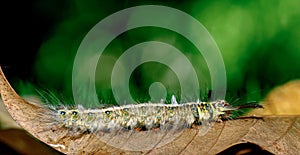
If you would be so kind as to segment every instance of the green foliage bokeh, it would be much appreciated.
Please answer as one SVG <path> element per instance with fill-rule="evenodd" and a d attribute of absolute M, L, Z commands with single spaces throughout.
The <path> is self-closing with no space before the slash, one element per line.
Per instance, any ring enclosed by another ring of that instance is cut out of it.
<path fill-rule="evenodd" d="M 113 1 L 105 2 L 93 0 L 89 1 L 67 0 L 60 2 L 65 4 L 60 12 L 55 11 L 57 6 L 48 0 L 36 4 L 35 12 L 47 16 L 57 19 L 55 27 L 51 30 L 41 46 L 35 64 L 36 76 L 40 84 L 60 92 L 68 96 L 72 96 L 72 89 L 71 82 L 73 61 L 81 41 L 85 35 L 94 25 L 107 16 L 122 9 L 133 6 L 147 4 L 154 4 L 170 6 L 186 12 L 201 22 L 212 35 L 220 49 L 225 63 L 227 78 L 227 100 L 256 92 L 256 99 L 260 99 L 273 87 L 294 79 L 300 78 L 300 12 L 298 0 L 288 0 L 284 1 L 272 0 L 234 1 L 236 0 L 214 1 L 207 0 L 193 1 L 167 1 L 163 2 L 151 1 L 141 1 L 137 2 L 129 1 Z M 101 102 L 114 102 L 110 88 L 110 78 L 111 70 L 115 62 L 125 49 L 138 43 L 149 40 L 157 40 L 171 44 L 182 50 L 192 62 L 195 68 L 204 75 L 208 74 L 207 66 L 194 47 L 179 35 L 173 32 L 156 28 L 144 28 L 130 31 L 115 39 L 100 58 L 96 74 L 96 85 L 99 98 Z M 168 68 L 157 65 L 145 64 L 137 69 L 131 77 L 130 87 L 138 101 L 148 100 L 147 94 L 149 85 L 153 82 L 160 81 L 167 84 L 169 100 L 171 94 L 180 94 L 177 78 Z M 203 80 L 201 87 L 206 93 L 201 97 L 205 98 L 209 86 L 210 80 L 207 75 Z M 187 22 L 186 28 L 194 31 Z"/>

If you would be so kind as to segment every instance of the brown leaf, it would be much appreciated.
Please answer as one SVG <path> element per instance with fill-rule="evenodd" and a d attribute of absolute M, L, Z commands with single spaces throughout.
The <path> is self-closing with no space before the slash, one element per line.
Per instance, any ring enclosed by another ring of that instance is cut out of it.
<path fill-rule="evenodd" d="M 42 141 L 60 151 L 67 154 L 215 154 L 233 145 L 240 143 L 250 142 L 258 145 L 264 149 L 276 154 L 297 154 L 300 147 L 300 116 L 269 116 L 262 119 L 249 118 L 232 120 L 214 124 L 207 134 L 203 136 L 199 133 L 201 126 L 189 129 L 185 129 L 172 132 L 172 131 L 163 132 L 159 131 L 125 132 L 117 135 L 81 133 L 75 134 L 67 129 L 62 127 L 52 126 L 46 123 L 45 120 L 51 120 L 46 115 L 49 111 L 40 105 L 30 103 L 19 97 L 11 87 L 0 69 L 0 86 L 2 98 L 10 114 L 23 128 Z"/>
<path fill-rule="evenodd" d="M 300 80 L 295 80 L 287 83 L 272 90 L 267 96 L 263 102 L 264 109 L 256 109 L 252 111 L 249 115 L 265 116 L 270 115 L 300 115 Z"/>

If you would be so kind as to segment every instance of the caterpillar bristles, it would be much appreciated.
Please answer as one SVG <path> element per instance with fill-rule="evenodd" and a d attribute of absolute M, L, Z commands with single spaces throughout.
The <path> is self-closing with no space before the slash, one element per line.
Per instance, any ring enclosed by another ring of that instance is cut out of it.
<path fill-rule="evenodd" d="M 238 109 L 253 108 L 263 108 L 263 106 L 259 104 L 256 104 L 259 102 L 255 101 L 252 101 L 248 102 L 242 105 L 237 107 Z"/>
<path fill-rule="evenodd" d="M 97 109 L 86 109 L 81 105 L 73 106 L 65 106 L 59 105 L 55 107 L 54 105 L 49 106 L 48 117 L 43 116 L 46 122 L 53 126 L 67 128 L 72 133 L 117 133 L 129 131 L 146 131 L 151 130 L 155 131 L 174 130 L 179 130 L 192 127 L 195 125 L 201 126 L 205 128 L 212 122 L 218 121 L 229 114 L 227 113 L 238 108 L 231 107 L 225 100 L 219 100 L 212 102 L 201 102 L 199 99 L 195 102 L 191 102 L 179 104 L 178 103 L 174 94 L 171 99 L 171 104 L 166 104 L 162 102 L 158 103 L 150 103 L 134 104 L 118 106 L 114 106 Z M 45 115 L 44 113 L 39 115 Z"/>
<path fill-rule="evenodd" d="M 194 102 L 178 103 L 174 95 L 171 96 L 170 104 L 166 104 L 165 100 L 161 99 L 159 103 L 150 103 L 130 104 L 118 106 L 113 106 L 97 108 L 86 108 L 82 105 L 78 105 L 72 104 L 67 106 L 65 102 L 57 97 L 56 94 L 49 91 L 38 90 L 39 95 L 42 97 L 43 101 L 49 103 L 42 106 L 47 109 L 45 113 L 41 113 L 37 119 L 43 119 L 49 128 L 42 130 L 52 130 L 56 128 L 66 128 L 69 133 L 73 136 L 84 133 L 89 133 L 102 135 L 106 133 L 109 133 L 113 135 L 125 132 L 133 132 L 150 131 L 161 132 L 173 130 L 181 130 L 185 128 L 199 127 L 204 132 L 208 130 L 213 122 L 221 122 L 226 120 L 230 120 L 236 118 L 231 114 L 239 109 L 252 108 L 259 108 L 263 106 L 257 104 L 253 105 L 254 102 L 249 102 L 240 106 L 232 106 L 224 100 L 219 100 L 207 102 L 203 102 L 198 99 Z M 52 104 L 48 104 L 51 102 L 56 102 Z"/>

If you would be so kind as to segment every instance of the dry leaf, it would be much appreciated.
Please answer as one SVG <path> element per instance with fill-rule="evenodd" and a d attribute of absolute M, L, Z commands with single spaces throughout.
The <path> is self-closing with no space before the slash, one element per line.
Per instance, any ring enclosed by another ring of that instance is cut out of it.
<path fill-rule="evenodd" d="M 300 80 L 295 80 L 287 83 L 274 89 L 269 93 L 265 99 L 262 104 L 264 105 L 264 109 L 256 109 L 252 111 L 249 115 L 265 116 L 270 115 L 300 115 Z"/>
<path fill-rule="evenodd" d="M 19 97 L 11 87 L 0 69 L 0 88 L 3 101 L 14 120 L 35 137 L 56 149 L 67 154 L 215 154 L 233 145 L 240 143 L 250 142 L 258 145 L 264 149 L 276 154 L 297 154 L 300 147 L 300 116 L 273 117 L 269 116 L 262 119 L 255 119 L 251 118 L 232 120 L 219 123 L 215 123 L 206 135 L 200 137 L 199 130 L 201 127 L 166 133 L 152 131 L 134 132 L 129 132 L 118 135 L 110 136 L 106 134 L 102 135 L 88 134 L 90 133 L 73 134 L 65 128 L 61 127 L 52 127 L 45 123 L 44 118 L 40 118 L 42 114 L 47 113 L 46 109 L 39 105 L 30 103 Z M 109 144 L 118 144 L 119 147 L 115 147 Z M 175 138 L 169 142 L 169 138 Z M 148 147 L 150 149 L 144 150 Z M 105 139 L 105 137 L 110 139 Z"/>

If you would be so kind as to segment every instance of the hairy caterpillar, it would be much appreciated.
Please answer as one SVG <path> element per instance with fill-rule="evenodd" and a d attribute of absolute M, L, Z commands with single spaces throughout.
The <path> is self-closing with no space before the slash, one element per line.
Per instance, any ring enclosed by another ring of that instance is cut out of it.
<path fill-rule="evenodd" d="M 99 109 L 85 109 L 81 106 L 75 109 L 69 109 L 65 108 L 56 110 L 54 114 L 55 120 L 61 125 L 74 131 L 91 132 L 108 132 L 119 131 L 123 129 L 145 130 L 160 129 L 181 128 L 190 127 L 194 124 L 199 125 L 206 125 L 210 122 L 214 122 L 219 120 L 224 117 L 227 111 L 235 110 L 236 108 L 230 107 L 228 103 L 223 100 L 220 100 L 212 102 L 200 102 L 200 101 L 181 104 L 177 103 L 175 96 L 172 96 L 172 104 L 165 104 L 161 103 L 155 104 L 148 103 L 140 104 L 119 106 Z"/>
<path fill-rule="evenodd" d="M 81 151 L 91 154 L 101 151 L 99 148 L 105 149 L 110 148 L 118 148 L 123 150 L 138 151 L 152 150 L 170 143 L 182 134 L 190 134 L 197 132 L 199 136 L 204 135 L 208 130 L 207 126 L 214 122 L 224 118 L 231 117 L 231 112 L 242 108 L 238 106 L 231 107 L 227 102 L 221 100 L 210 102 L 200 102 L 200 101 L 178 104 L 175 97 L 172 97 L 172 104 L 154 103 L 127 105 L 97 109 L 86 109 L 81 106 L 77 106 L 77 108 L 53 106 L 47 106 L 33 102 L 27 102 L 15 93 L 4 76 L 0 67 L 0 81 L 1 95 L 6 106 L 13 118 L 25 129 L 42 141 L 63 152 L 70 154 L 77 154 Z M 185 127 L 193 127 L 194 124 L 200 127 L 195 130 L 179 130 Z M 117 132 L 124 129 L 130 132 Z M 157 132 L 151 129 L 163 129 Z M 144 132 L 133 132 L 136 131 L 145 130 Z"/>

